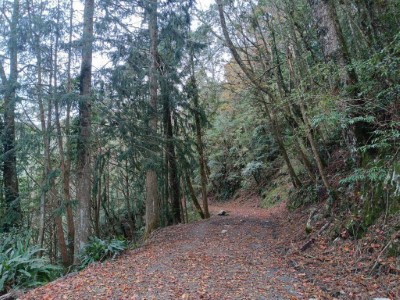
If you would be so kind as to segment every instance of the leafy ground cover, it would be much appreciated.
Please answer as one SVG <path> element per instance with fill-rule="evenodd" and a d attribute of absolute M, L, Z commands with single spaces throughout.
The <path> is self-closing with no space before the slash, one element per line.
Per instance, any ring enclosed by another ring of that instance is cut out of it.
<path fill-rule="evenodd" d="M 22 295 L 19 299 L 311 299 L 372 299 L 376 297 L 400 298 L 398 263 L 395 258 L 387 258 L 382 254 L 386 244 L 379 238 L 381 234 L 377 227 L 372 230 L 375 234 L 367 235 L 363 240 L 355 241 L 345 237 L 333 241 L 320 232 L 329 232 L 334 225 L 326 225 L 324 218 L 312 225 L 316 228 L 308 235 L 304 229 L 308 216 L 306 209 L 292 213 L 288 212 L 284 202 L 268 210 L 259 208 L 259 200 L 255 197 L 250 201 L 244 202 L 242 198 L 232 202 L 211 206 L 213 214 L 210 220 L 204 220 L 189 224 L 173 226 L 156 231 L 150 239 L 140 248 L 127 252 L 117 259 L 101 263 L 95 263 L 79 273 L 72 274 Z M 221 208 L 228 212 L 228 216 L 218 216 L 217 213 Z"/>

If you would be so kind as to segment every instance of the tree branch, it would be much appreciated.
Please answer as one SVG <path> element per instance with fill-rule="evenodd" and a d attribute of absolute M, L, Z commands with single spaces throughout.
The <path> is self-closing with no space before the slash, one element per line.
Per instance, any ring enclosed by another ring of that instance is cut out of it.
<path fill-rule="evenodd" d="M 216 0 L 218 7 L 221 25 L 226 44 L 230 50 L 232 55 L 239 66 L 251 82 L 261 91 L 266 94 L 273 99 L 275 98 L 273 91 L 268 87 L 262 84 L 261 83 L 254 72 L 246 66 L 239 54 L 230 37 L 228 32 L 225 18 L 223 8 L 222 0 Z"/>

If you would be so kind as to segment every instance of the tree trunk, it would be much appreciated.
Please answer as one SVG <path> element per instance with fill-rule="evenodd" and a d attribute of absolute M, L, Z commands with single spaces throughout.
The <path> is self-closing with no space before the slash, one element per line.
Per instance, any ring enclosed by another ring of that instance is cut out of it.
<path fill-rule="evenodd" d="M 59 249 L 61 256 L 62 262 L 64 266 L 68 266 L 72 263 L 69 258 L 67 246 L 65 238 L 62 220 L 62 213 L 55 212 L 55 222 L 57 233 L 57 240 Z M 56 106 L 57 98 L 57 87 L 58 83 L 57 79 L 58 67 L 58 53 L 59 37 L 60 33 L 57 29 L 55 43 L 53 75 L 54 83 L 51 102 L 54 102 L 54 106 Z M 52 112 L 51 114 L 52 103 L 49 103 L 48 114 L 48 124 L 47 128 L 48 130 L 52 127 L 51 122 Z M 51 195 L 55 198 L 56 190 L 53 177 L 51 180 Z M 57 26 L 60 22 L 60 4 L 58 1 L 57 12 Z M 48 137 L 49 145 L 49 170 L 51 170 L 50 149 L 50 136 Z M 56 204 L 58 208 L 62 207 L 62 200 L 57 200 Z M 50 134 L 50 132 L 47 133 Z"/>
<path fill-rule="evenodd" d="M 200 116 L 199 95 L 196 80 L 193 73 L 192 75 L 191 82 L 192 95 L 194 108 L 195 112 L 194 111 L 196 134 L 196 147 L 198 152 L 199 158 L 199 162 L 201 185 L 201 189 L 203 209 L 205 218 L 209 218 L 210 216 L 208 205 L 207 190 L 207 183 L 206 166 L 203 142 L 201 120 Z"/>
<path fill-rule="evenodd" d="M 48 185 L 47 181 L 50 170 L 49 161 L 49 154 L 50 144 L 48 139 L 48 135 L 46 131 L 46 120 L 43 102 L 42 79 L 42 59 L 41 55 L 39 42 L 35 40 L 35 44 L 37 53 L 37 70 L 38 74 L 37 89 L 37 99 L 39 106 L 40 117 L 41 129 L 44 151 L 43 161 L 44 163 L 40 200 L 39 211 L 39 222 L 38 243 L 41 248 L 43 248 L 44 237 L 45 217 L 45 211 L 46 197 L 48 189 Z"/>
<path fill-rule="evenodd" d="M 315 161 L 316 161 L 319 173 L 321 177 L 323 183 L 327 191 L 331 197 L 335 200 L 335 194 L 331 187 L 325 174 L 325 171 L 320 156 L 316 147 L 315 141 L 313 136 L 312 133 L 311 126 L 309 122 L 305 109 L 304 105 L 301 101 L 300 105 L 301 111 L 305 126 L 306 134 L 311 146 L 312 152 L 314 156 Z"/>
<path fill-rule="evenodd" d="M 208 205 L 207 190 L 207 180 L 208 182 L 207 173 L 207 165 L 206 158 L 204 152 L 204 146 L 202 132 L 202 126 L 200 108 L 199 97 L 199 93 L 195 75 L 195 67 L 194 60 L 193 45 L 192 44 L 190 49 L 191 71 L 191 76 L 189 90 L 189 97 L 193 99 L 194 113 L 195 122 L 196 138 L 196 147 L 198 152 L 199 158 L 200 177 L 201 183 L 202 205 L 203 203 L 204 218 L 209 218 L 210 216 Z"/>
<path fill-rule="evenodd" d="M 125 164 L 125 176 L 124 174 L 125 185 L 124 190 L 125 190 L 124 194 L 126 201 L 126 205 L 128 213 L 128 222 L 131 230 L 131 234 L 130 239 L 134 239 L 135 227 L 135 217 L 133 211 L 133 209 L 131 203 L 131 197 L 130 186 L 131 184 L 129 178 L 129 174 L 130 170 L 128 162 L 126 159 Z"/>
<path fill-rule="evenodd" d="M 57 140 L 58 150 L 60 158 L 60 165 L 62 181 L 62 201 L 66 207 L 67 219 L 67 235 L 68 257 L 68 262 L 64 262 L 67 266 L 72 264 L 73 259 L 74 231 L 74 227 L 73 214 L 72 207 L 70 201 L 70 175 L 70 165 L 68 155 L 65 155 L 64 150 L 64 144 L 60 121 L 59 98 L 55 97 L 54 101 L 55 115 L 55 122 L 57 134 Z M 67 109 L 67 114 L 66 127 L 65 129 L 67 133 L 69 132 L 69 116 L 70 112 Z M 68 134 L 66 143 L 68 143 Z"/>
<path fill-rule="evenodd" d="M 69 153 L 71 153 L 70 148 L 69 138 L 70 126 L 70 119 L 71 105 L 68 101 L 67 106 L 65 126 L 66 137 L 67 153 L 64 160 L 62 170 L 63 189 L 64 201 L 66 201 L 67 223 L 68 232 L 67 235 L 70 262 L 72 262 L 74 257 L 74 250 L 75 228 L 71 198 L 70 189 L 70 179 L 71 161 Z M 73 0 L 71 0 L 70 5 L 69 28 L 69 42 L 68 51 L 67 74 L 67 92 L 70 93 L 72 92 L 71 63 L 72 59 L 72 44 L 73 22 L 74 9 L 73 8 Z M 62 146 L 62 140 L 61 130 L 59 127 L 59 137 Z M 63 147 L 60 148 L 60 153 L 64 153 Z M 55 119 L 59 119 L 59 117 Z"/>
<path fill-rule="evenodd" d="M 157 9 L 158 5 L 157 0 L 152 0 L 148 5 L 149 23 L 150 45 L 150 53 L 151 63 L 149 72 L 150 94 L 150 115 L 149 128 L 150 134 L 155 136 L 157 132 L 157 60 L 157 44 L 158 46 L 157 38 L 158 34 L 157 30 Z M 146 174 L 146 219 L 145 238 L 148 238 L 152 232 L 160 226 L 160 209 L 158 189 L 158 179 L 154 164 L 151 157 L 153 154 L 149 153 L 149 164 Z"/>
<path fill-rule="evenodd" d="M 358 82 L 358 78 L 354 69 L 351 65 L 351 57 L 340 25 L 335 6 L 334 1 L 330 0 L 308 0 L 313 12 L 313 16 L 318 29 L 318 35 L 323 52 L 326 60 L 336 62 L 340 67 L 346 69 L 341 79 L 343 85 L 347 86 L 352 85 L 352 89 L 348 93 L 351 98 L 356 98 L 358 89 L 356 85 Z M 348 126 L 347 130 L 343 131 L 344 138 L 353 157 L 358 165 L 360 158 L 356 151 L 357 147 L 368 141 L 371 129 L 368 123 L 360 121 Z M 364 100 L 359 100 L 353 99 L 350 103 L 340 102 L 337 108 L 345 115 L 350 108 L 349 117 L 354 118 L 359 117 L 364 115 L 361 110 L 364 104 Z"/>
<path fill-rule="evenodd" d="M 371 48 L 372 45 L 376 51 L 382 47 L 382 42 L 379 35 L 379 26 L 380 28 L 379 20 L 376 15 L 375 2 L 377 1 L 371 0 L 355 0 L 349 3 L 349 7 L 354 3 L 356 5 L 359 12 L 361 21 L 360 23 L 360 27 L 363 32 L 367 38 L 368 44 Z"/>
<path fill-rule="evenodd" d="M 302 184 L 295 171 L 293 167 L 288 154 L 285 147 L 280 127 L 276 120 L 274 115 L 271 112 L 267 104 L 263 101 L 262 96 L 261 94 L 257 94 L 260 99 L 260 100 L 264 107 L 265 113 L 266 115 L 272 130 L 272 133 L 276 142 L 278 145 L 279 151 L 283 158 L 285 162 L 288 169 L 289 175 L 293 184 L 294 188 L 299 188 L 303 185 Z"/>
<path fill-rule="evenodd" d="M 20 5 L 18 0 L 14 0 L 13 9 L 10 25 L 9 49 L 10 61 L 10 72 L 8 81 L 5 77 L 4 70 L 2 66 L 2 80 L 6 88 L 4 96 L 4 120 L 3 143 L 3 174 L 5 201 L 6 213 L 7 218 L 3 225 L 3 229 L 6 233 L 13 227 L 17 227 L 21 225 L 22 219 L 22 214 L 19 196 L 19 188 L 18 183 L 16 155 L 15 121 L 16 94 L 18 74 L 18 23 L 20 12 Z"/>
<path fill-rule="evenodd" d="M 313 12 L 314 21 L 318 29 L 317 32 L 323 53 L 326 61 L 334 61 L 341 67 L 345 67 L 351 63 L 351 61 L 347 46 L 337 15 L 335 6 L 332 0 L 308 0 Z M 349 68 L 346 73 L 346 77 L 343 78 L 344 84 L 355 84 L 358 80 L 353 68 Z"/>
<path fill-rule="evenodd" d="M 164 101 L 164 114 L 166 129 L 166 153 L 168 164 L 168 182 L 169 194 L 171 198 L 173 223 L 177 224 L 181 222 L 180 200 L 180 194 L 178 174 L 177 167 L 175 149 L 173 139 L 173 134 L 171 116 L 171 112 L 170 101 L 167 89 L 169 88 L 167 87 L 162 90 Z"/>
<path fill-rule="evenodd" d="M 198 201 L 193 187 L 191 182 L 189 174 L 188 175 L 186 171 L 185 174 L 185 178 L 186 182 L 189 192 L 189 194 L 197 211 L 202 219 L 205 219 L 205 215 Z"/>
<path fill-rule="evenodd" d="M 163 111 L 165 143 L 165 162 L 166 186 L 166 190 L 165 192 L 167 203 L 170 196 L 171 204 L 172 220 L 173 224 L 177 224 L 181 222 L 180 190 L 179 186 L 179 182 L 174 141 L 172 121 L 170 91 L 171 87 L 168 81 L 167 76 L 164 72 L 160 71 L 161 80 L 160 81 L 161 93 L 163 101 Z"/>
<path fill-rule="evenodd" d="M 184 223 L 188 223 L 189 221 L 188 217 L 187 200 L 186 196 L 184 192 L 184 182 L 182 177 L 184 177 L 183 175 L 180 180 L 181 190 L 182 190 L 181 199 L 181 203 L 182 211 L 181 209 L 182 215 L 183 224 Z"/>
<path fill-rule="evenodd" d="M 90 233 L 90 218 L 91 196 L 90 164 L 91 110 L 91 89 L 92 67 L 93 31 L 94 0 L 85 0 L 83 32 L 82 59 L 80 81 L 79 121 L 79 129 L 77 161 L 77 189 L 76 193 L 78 202 L 77 222 L 76 226 L 75 239 L 74 263 L 79 263 L 78 255 L 88 240 Z"/>

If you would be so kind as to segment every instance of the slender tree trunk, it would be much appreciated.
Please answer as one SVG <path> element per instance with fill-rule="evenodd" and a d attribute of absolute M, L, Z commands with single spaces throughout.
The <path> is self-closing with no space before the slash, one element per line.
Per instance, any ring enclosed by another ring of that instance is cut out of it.
<path fill-rule="evenodd" d="M 66 265 L 71 265 L 73 261 L 74 230 L 73 214 L 71 205 L 70 200 L 70 195 L 69 164 L 67 161 L 70 159 L 65 155 L 64 150 L 64 144 L 60 121 L 59 100 L 56 96 L 54 100 L 55 116 L 55 122 L 57 134 L 57 140 L 58 150 L 60 158 L 60 165 L 62 181 L 62 201 L 66 207 L 67 219 L 67 239 L 66 243 L 68 247 L 68 260 L 62 263 Z M 68 133 L 69 123 L 69 112 L 67 112 L 66 130 Z M 58 220 L 55 221 L 58 222 L 58 227 L 61 223 Z M 68 142 L 68 136 L 67 138 L 67 144 Z M 59 231 L 59 228 L 56 229 Z"/>
<path fill-rule="evenodd" d="M 2 70 L 2 79 L 3 83 L 6 87 L 4 98 L 4 118 L 3 143 L 3 174 L 6 214 L 7 218 L 3 226 L 5 232 L 9 231 L 11 227 L 20 226 L 22 221 L 22 214 L 19 196 L 19 189 L 17 172 L 15 126 L 16 91 L 18 83 L 18 31 L 18 22 L 20 14 L 20 5 L 18 0 L 14 0 L 12 16 L 10 24 L 9 51 L 10 59 L 10 72 L 8 81 L 5 77 L 3 66 L 1 66 Z"/>
<path fill-rule="evenodd" d="M 57 238 L 58 246 L 61 256 L 62 262 L 64 266 L 68 266 L 72 263 L 69 258 L 67 246 L 63 227 L 62 216 L 61 212 L 55 214 L 55 222 L 57 233 Z M 59 37 L 60 33 L 57 29 L 55 41 L 54 61 L 53 74 L 54 83 L 51 102 L 55 102 L 54 103 L 54 107 L 56 107 L 57 98 L 57 89 L 58 83 L 57 79 L 58 67 L 58 55 Z M 52 105 L 53 103 L 49 103 L 48 114 L 48 124 L 47 128 L 48 130 L 52 127 L 51 123 L 52 113 Z M 53 177 L 51 180 L 51 194 L 54 199 L 56 194 L 55 187 L 55 183 Z M 48 154 L 49 152 L 49 170 L 51 170 L 50 149 L 50 132 L 46 131 L 48 132 L 49 149 Z M 58 26 L 60 22 L 60 2 L 58 1 L 57 22 Z M 62 201 L 58 200 L 56 204 L 58 208 L 62 207 Z"/>
<path fill-rule="evenodd" d="M 170 216 L 169 209 L 170 204 L 169 179 L 169 164 L 167 147 L 165 147 L 164 152 L 163 177 L 163 194 L 160 200 L 160 206 L 162 213 L 161 217 L 160 215 L 161 220 L 161 224 L 167 224 L 171 221 L 169 220 Z M 164 132 L 165 137 L 167 135 L 166 130 L 167 132 L 167 122 L 165 116 L 165 111 L 164 114 L 164 118 L 163 122 Z"/>
<path fill-rule="evenodd" d="M 192 75 L 191 82 L 192 95 L 194 108 L 195 112 L 194 111 L 196 134 L 196 147 L 198 152 L 199 158 L 199 162 L 201 185 L 201 190 L 203 209 L 205 218 L 209 218 L 210 216 L 208 205 L 207 190 L 207 185 L 206 164 L 204 150 L 204 146 L 203 142 L 201 121 L 200 114 L 199 95 L 195 78 L 193 73 Z"/>
<path fill-rule="evenodd" d="M 77 154 L 77 191 L 78 207 L 75 240 L 74 262 L 78 264 L 78 255 L 88 240 L 90 233 L 90 218 L 91 196 L 90 164 L 91 110 L 91 89 L 92 67 L 93 29 L 94 5 L 94 0 L 85 0 L 83 32 L 82 59 L 80 81 L 79 121 L 78 153 Z"/>
<path fill-rule="evenodd" d="M 315 161 L 316 161 L 319 173 L 321 177 L 323 183 L 328 193 L 334 198 L 335 194 L 331 187 L 325 174 L 325 171 L 320 156 L 316 147 L 315 141 L 313 136 L 312 133 L 311 128 L 305 109 L 304 105 L 301 101 L 300 106 L 302 115 L 306 129 L 306 134 L 311 146 L 312 152 L 314 156 Z M 335 200 L 337 199 L 332 199 Z"/>
<path fill-rule="evenodd" d="M 102 147 L 100 146 L 97 152 L 97 155 L 95 161 L 94 168 L 93 185 L 94 183 L 93 190 L 93 195 L 94 199 L 93 208 L 94 230 L 95 235 L 99 237 L 100 235 L 100 212 L 102 192 L 102 179 L 104 171 L 105 160 L 102 151 Z"/>
<path fill-rule="evenodd" d="M 70 188 L 70 165 L 68 155 L 65 154 L 64 149 L 63 133 L 62 132 L 60 120 L 60 115 L 59 100 L 56 96 L 54 100 L 55 114 L 55 122 L 57 134 L 57 140 L 58 150 L 60 158 L 60 165 L 62 181 L 62 196 L 65 207 L 66 205 L 67 223 L 67 234 L 68 256 L 68 265 L 72 264 L 74 249 L 73 247 L 74 243 L 74 230 L 73 212 L 71 203 Z M 69 137 L 68 138 L 69 127 L 69 123 L 70 113 L 68 108 L 67 113 L 67 118 L 65 124 L 65 131 L 67 132 L 66 143 L 68 143 Z M 67 92 L 70 92 L 67 87 Z"/>
<path fill-rule="evenodd" d="M 276 37 L 275 30 L 273 26 L 270 22 L 268 22 L 269 28 L 271 32 L 272 42 L 272 49 L 273 59 L 275 66 L 275 75 L 277 79 L 277 84 L 282 98 L 289 94 L 289 90 L 286 85 L 283 76 L 280 57 L 279 58 L 279 53 L 276 41 Z"/>
<path fill-rule="evenodd" d="M 188 188 L 189 194 L 198 213 L 202 219 L 205 219 L 205 215 L 197 199 L 196 194 L 192 185 L 189 174 L 186 173 L 185 176 L 186 184 Z"/>
<path fill-rule="evenodd" d="M 66 155 L 64 151 L 62 135 L 60 123 L 60 116 L 59 112 L 56 112 L 57 129 L 59 140 L 59 149 L 61 160 L 61 166 L 63 186 L 63 198 L 66 203 L 67 223 L 67 227 L 68 231 L 67 236 L 67 242 L 69 250 L 69 258 L 71 265 L 74 257 L 74 249 L 75 229 L 73 213 L 73 209 L 71 201 L 70 182 L 70 176 L 71 164 L 70 153 L 71 153 L 69 140 L 70 126 L 70 120 L 71 104 L 69 101 L 67 104 L 65 125 L 66 139 Z M 72 59 L 72 44 L 73 22 L 74 9 L 73 6 L 73 0 L 71 0 L 70 5 L 69 28 L 67 74 L 67 93 L 72 93 L 71 63 Z M 56 104 L 59 102 L 57 97 Z"/>
<path fill-rule="evenodd" d="M 182 177 L 184 177 L 183 175 L 180 180 L 181 188 L 182 192 L 181 197 L 182 195 L 181 199 L 182 215 L 182 219 L 184 223 L 188 223 L 189 222 L 188 217 L 187 201 L 186 196 L 184 190 L 184 182 Z"/>
<path fill-rule="evenodd" d="M 160 72 L 161 78 L 160 82 L 162 99 L 163 99 L 164 128 L 165 140 L 166 145 L 165 150 L 165 154 L 166 162 L 165 160 L 166 171 L 165 169 L 167 185 L 166 186 L 166 191 L 167 201 L 169 195 L 171 202 L 171 206 L 172 218 L 173 224 L 177 224 L 181 222 L 180 190 L 179 186 L 179 182 L 175 150 L 174 141 L 171 106 L 170 91 L 171 86 L 170 86 L 167 78 L 167 74 Z"/>
<path fill-rule="evenodd" d="M 150 134 L 155 136 L 157 132 L 157 86 L 158 88 L 157 79 L 157 44 L 158 46 L 157 38 L 158 34 L 157 23 L 157 9 L 158 5 L 157 0 L 151 0 L 148 5 L 149 23 L 150 45 L 150 50 L 151 64 L 149 72 L 150 92 L 150 115 L 149 128 Z M 153 164 L 149 162 L 149 168 L 146 173 L 146 219 L 145 238 L 149 237 L 152 232 L 160 226 L 160 207 L 158 189 L 158 180 L 156 171 L 153 162 Z M 153 160 L 154 158 L 149 157 L 149 161 Z M 149 153 L 149 156 L 154 155 Z"/>
<path fill-rule="evenodd" d="M 272 130 L 272 133 L 276 142 L 277 142 L 280 153 L 282 156 L 285 162 L 288 169 L 289 175 L 293 184 L 294 188 L 299 188 L 303 185 L 295 172 L 284 144 L 280 127 L 276 120 L 274 115 L 271 112 L 268 106 L 262 98 L 262 94 L 258 94 L 259 99 L 260 97 L 260 102 L 263 104 L 265 112 L 266 115 Z"/>
<path fill-rule="evenodd" d="M 43 162 L 44 160 L 44 165 L 42 181 L 40 200 L 39 219 L 39 226 L 38 243 L 41 248 L 43 248 L 44 237 L 45 217 L 45 212 L 46 196 L 48 189 L 48 185 L 47 181 L 50 169 L 49 162 L 49 141 L 47 137 L 45 111 L 44 112 L 42 85 L 43 87 L 42 78 L 42 61 L 41 54 L 38 43 L 36 43 L 37 59 L 37 70 L 38 74 L 37 89 L 38 98 L 37 98 L 39 106 L 41 128 L 43 143 L 44 151 Z"/>
<path fill-rule="evenodd" d="M 202 196 L 203 212 L 204 218 L 209 218 L 210 216 L 208 205 L 207 184 L 208 179 L 207 176 L 207 164 L 205 155 L 204 150 L 204 146 L 202 132 L 202 127 L 199 98 L 199 93 L 195 75 L 195 66 L 193 48 L 192 44 L 190 49 L 191 71 L 191 76 L 189 90 L 189 97 L 193 99 L 194 112 L 196 135 L 196 147 L 198 152 L 199 158 L 199 162 L 201 185 L 201 192 Z"/>
<path fill-rule="evenodd" d="M 179 183 L 177 166 L 176 159 L 175 149 L 173 139 L 173 134 L 171 116 L 171 111 L 169 95 L 168 94 L 164 94 L 164 110 L 166 130 L 166 151 L 168 163 L 168 180 L 169 194 L 171 198 L 172 210 L 173 223 L 177 224 L 181 222 L 180 197 Z M 168 93 L 167 88 L 164 88 L 162 93 Z"/>
<path fill-rule="evenodd" d="M 125 165 L 125 173 L 126 173 L 124 177 L 125 181 L 125 193 L 126 205 L 128 213 L 128 221 L 131 228 L 131 232 L 132 236 L 129 238 L 133 239 L 135 230 L 135 219 L 131 203 L 131 197 L 130 186 L 129 173 L 130 169 L 129 167 L 128 160 L 126 160 Z"/>
<path fill-rule="evenodd" d="M 96 191 L 95 199 L 94 212 L 94 231 L 96 236 L 100 236 L 100 209 L 101 205 L 102 189 L 102 173 L 101 166 L 102 162 L 99 162 L 100 166 L 96 166 L 97 170 L 96 169 L 96 174 L 94 179 L 94 183 L 97 187 L 93 190 Z"/>

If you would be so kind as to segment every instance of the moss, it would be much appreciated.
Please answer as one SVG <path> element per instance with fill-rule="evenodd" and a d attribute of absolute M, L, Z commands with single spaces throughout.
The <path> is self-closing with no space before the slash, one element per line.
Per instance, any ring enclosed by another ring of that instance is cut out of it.
<path fill-rule="evenodd" d="M 318 199 L 317 193 L 314 185 L 309 185 L 303 187 L 299 189 L 290 191 L 289 200 L 287 205 L 289 210 L 293 210 L 307 204 L 315 203 L 319 200 Z"/>
<path fill-rule="evenodd" d="M 201 218 L 198 212 L 194 210 L 188 210 L 188 223 L 196 222 L 197 221 L 201 220 Z"/>
<path fill-rule="evenodd" d="M 278 183 L 278 185 L 262 192 L 262 196 L 261 207 L 266 208 L 267 208 L 271 207 L 280 202 L 284 199 L 288 199 L 288 186 L 286 185 L 279 185 Z"/>

